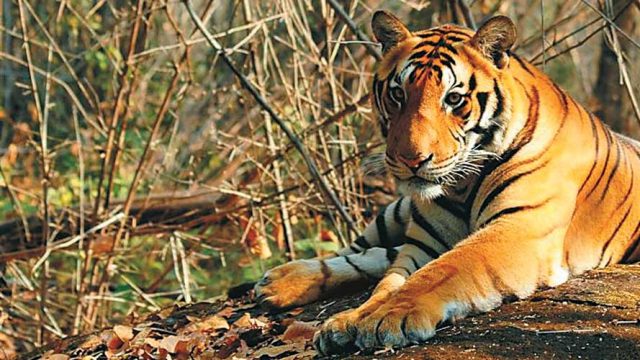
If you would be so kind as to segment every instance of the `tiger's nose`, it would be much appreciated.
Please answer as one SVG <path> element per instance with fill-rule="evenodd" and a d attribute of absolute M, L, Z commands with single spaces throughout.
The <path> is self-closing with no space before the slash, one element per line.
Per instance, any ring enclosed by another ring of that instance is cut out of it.
<path fill-rule="evenodd" d="M 433 154 L 429 154 L 428 156 L 424 156 L 420 154 L 412 158 L 406 157 L 400 154 L 397 155 L 398 160 L 404 164 L 414 172 L 418 170 L 421 166 L 429 162 L 433 159 Z"/>

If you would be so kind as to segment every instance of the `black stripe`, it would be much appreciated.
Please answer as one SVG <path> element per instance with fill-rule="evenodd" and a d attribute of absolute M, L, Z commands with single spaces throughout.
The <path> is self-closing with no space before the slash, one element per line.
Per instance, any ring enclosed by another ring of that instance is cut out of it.
<path fill-rule="evenodd" d="M 441 82 L 442 80 L 442 71 L 439 65 L 434 65 L 429 69 L 431 69 L 431 73 L 436 72 L 438 77 L 438 81 Z"/>
<path fill-rule="evenodd" d="M 388 75 L 386 79 L 385 80 L 385 81 L 389 81 L 395 78 L 395 77 L 397 73 L 397 69 L 395 67 Z"/>
<path fill-rule="evenodd" d="M 460 143 L 464 143 L 464 136 L 456 132 L 458 130 L 455 128 L 449 128 L 448 130 L 453 138 Z"/>
<path fill-rule="evenodd" d="M 386 256 L 390 264 L 394 263 L 395 259 L 396 260 L 398 253 L 398 251 L 393 248 L 390 248 L 386 249 Z"/>
<path fill-rule="evenodd" d="M 320 290 L 322 294 L 323 293 L 327 291 L 327 282 L 328 280 L 331 276 L 331 271 L 329 267 L 324 260 L 320 260 L 322 278 L 320 286 Z"/>
<path fill-rule="evenodd" d="M 381 108 L 380 102 L 381 104 L 382 93 L 384 89 L 384 85 L 377 77 L 375 74 L 373 82 L 374 96 L 375 101 L 378 108 Z"/>
<path fill-rule="evenodd" d="M 477 147 L 484 148 L 493 143 L 496 135 L 501 129 L 500 125 L 494 122 L 493 121 L 488 128 L 484 129 L 479 125 L 470 130 L 482 136 L 478 142 Z"/>
<path fill-rule="evenodd" d="M 442 45 L 444 46 L 443 47 L 452 53 L 456 55 L 458 55 L 458 51 L 451 45 L 453 44 L 446 43 Z"/>
<path fill-rule="evenodd" d="M 494 91 L 496 95 L 497 99 L 496 109 L 495 110 L 492 116 L 492 118 L 494 118 L 499 117 L 502 113 L 504 109 L 504 98 L 501 91 L 499 87 L 496 79 L 494 79 Z"/>
<path fill-rule="evenodd" d="M 371 248 L 371 244 L 367 241 L 365 237 L 361 235 L 362 236 L 358 236 L 354 242 L 357 245 L 364 249 L 366 249 Z"/>
<path fill-rule="evenodd" d="M 415 47 L 414 45 L 414 50 L 428 45 L 434 47 L 438 46 L 439 44 L 436 42 L 429 40 L 424 40 L 416 45 Z"/>
<path fill-rule="evenodd" d="M 444 66 L 448 68 L 452 73 L 454 72 L 453 65 L 453 64 L 448 61 L 444 60 L 441 60 L 440 62 L 442 66 Z"/>
<path fill-rule="evenodd" d="M 486 92 L 480 92 L 476 94 L 476 95 L 480 108 L 480 115 L 478 118 L 478 126 L 480 126 L 480 121 L 482 120 L 484 113 L 485 112 L 489 94 Z"/>
<path fill-rule="evenodd" d="M 407 324 L 407 320 L 409 315 L 408 314 L 404 316 L 401 321 L 401 327 L 400 325 L 401 334 L 403 335 L 404 339 L 409 339 L 409 336 L 406 328 Z"/>
<path fill-rule="evenodd" d="M 632 190 L 634 186 L 635 175 L 633 166 L 630 161 L 629 162 L 625 155 L 625 163 L 627 163 L 630 165 L 629 168 L 631 181 L 627 191 L 623 197 L 622 196 L 620 203 L 615 207 L 618 207 L 622 205 L 629 197 L 632 192 Z"/>
<path fill-rule="evenodd" d="M 366 279 L 369 280 L 376 280 L 376 278 L 367 273 L 367 272 L 354 263 L 348 256 L 341 256 L 345 259 L 346 263 L 350 265 L 361 277 Z"/>
<path fill-rule="evenodd" d="M 616 158 L 614 166 L 607 180 L 605 187 L 604 186 L 605 191 L 602 192 L 599 201 L 601 203 L 604 198 L 606 191 L 607 193 L 606 189 L 609 189 L 610 184 L 617 171 L 619 167 L 621 158 L 624 154 L 621 149 L 620 143 L 617 140 L 615 144 L 616 146 Z"/>
<path fill-rule="evenodd" d="M 562 104 L 563 110 L 563 117 L 567 116 L 568 110 L 568 104 L 567 95 L 559 87 L 555 82 L 551 82 L 553 88 L 556 93 Z"/>
<path fill-rule="evenodd" d="M 411 212 L 412 218 L 416 224 L 429 234 L 432 238 L 446 249 L 450 249 L 451 247 L 444 240 L 436 230 L 422 215 L 417 207 L 412 202 L 411 207 Z"/>
<path fill-rule="evenodd" d="M 402 203 L 404 199 L 402 196 L 396 203 L 393 212 L 394 221 L 398 224 L 401 225 L 405 225 L 401 215 L 401 209 Z"/>
<path fill-rule="evenodd" d="M 456 42 L 463 42 L 469 39 L 470 38 L 463 38 L 456 36 L 447 36 L 447 40 L 448 40 L 455 43 Z"/>
<path fill-rule="evenodd" d="M 407 277 L 411 276 L 412 272 L 407 268 L 403 266 L 394 266 L 389 269 L 389 270 L 394 269 L 398 269 L 402 270 L 407 273 Z"/>
<path fill-rule="evenodd" d="M 417 260 L 412 256 L 409 254 L 405 255 L 411 260 L 417 272 L 421 267 Z"/>
<path fill-rule="evenodd" d="M 508 52 L 509 55 L 516 60 L 523 69 L 532 76 L 535 76 L 533 72 L 529 69 L 525 61 L 521 59 L 518 55 L 514 54 L 515 53 Z"/>
<path fill-rule="evenodd" d="M 412 238 L 408 237 L 407 236 L 406 244 L 408 245 L 412 245 L 418 248 L 422 251 L 427 255 L 433 259 L 437 259 L 440 255 L 439 253 L 427 245 L 422 242 Z"/>
<path fill-rule="evenodd" d="M 359 253 L 361 250 L 355 247 L 354 244 L 350 244 L 349 247 L 354 253 Z"/>
<path fill-rule="evenodd" d="M 615 237 L 618 233 L 628 217 L 630 213 L 633 206 L 631 204 L 623 217 L 616 227 L 614 231 L 605 243 L 602 249 L 601 255 L 600 262 L 602 262 L 604 255 L 608 249 L 611 242 Z"/>
<path fill-rule="evenodd" d="M 415 69 L 410 73 L 409 78 L 409 83 L 413 83 L 415 81 L 417 74 L 418 69 L 417 68 L 413 68 Z"/>
<path fill-rule="evenodd" d="M 453 57 L 446 53 L 440 53 L 440 57 L 445 59 L 448 63 L 450 63 L 454 65 L 456 64 L 456 62 L 453 58 Z"/>
<path fill-rule="evenodd" d="M 639 161 L 640 159 L 640 147 L 635 146 L 635 144 L 630 144 L 630 145 L 632 149 L 636 155 L 638 159 Z"/>
<path fill-rule="evenodd" d="M 387 229 L 385 216 L 386 208 L 383 208 L 376 218 L 376 228 L 378 233 L 379 243 L 381 246 L 387 248 L 392 246 L 388 237 L 388 233 Z"/>
<path fill-rule="evenodd" d="M 448 29 L 446 30 L 438 28 L 432 28 L 434 29 L 430 29 L 425 33 L 419 35 L 417 35 L 421 37 L 432 36 L 435 34 L 448 35 L 458 35 L 466 37 L 469 37 L 469 34 L 465 33 L 465 32 L 453 29 Z"/>
<path fill-rule="evenodd" d="M 464 204 L 458 204 L 451 201 L 443 197 L 437 197 L 434 201 L 437 205 L 445 210 L 455 217 L 459 219 L 464 219 L 466 215 L 464 207 Z"/>
<path fill-rule="evenodd" d="M 640 221 L 639 221 L 633 233 L 632 234 L 631 238 L 632 240 L 634 236 L 638 235 L 638 237 L 634 240 L 632 242 L 627 248 L 621 260 L 621 262 L 626 262 L 630 260 L 629 257 L 634 253 L 640 242 L 640 234 L 638 234 L 638 233 L 640 229 Z"/>
<path fill-rule="evenodd" d="M 471 75 L 469 82 L 469 92 L 471 92 L 475 90 L 477 86 L 477 82 L 476 80 L 475 73 Z"/>
<path fill-rule="evenodd" d="M 492 222 L 503 216 L 513 214 L 524 211 L 536 209 L 541 207 L 548 203 L 549 199 L 548 199 L 543 202 L 539 204 L 535 205 L 531 205 L 511 207 L 503 209 L 493 215 L 476 228 L 480 229 L 488 225 Z"/>
<path fill-rule="evenodd" d="M 523 177 L 539 170 L 547 165 L 548 161 L 545 161 L 544 163 L 531 170 L 515 175 L 501 183 L 490 192 L 487 196 L 482 203 L 478 212 L 478 220 L 482 215 L 483 211 L 489 206 L 491 202 L 497 198 L 506 188 L 518 180 Z"/>
<path fill-rule="evenodd" d="M 594 161 L 591 167 L 587 176 L 581 186 L 578 192 L 580 194 L 590 179 L 595 168 L 598 162 L 600 148 L 598 132 L 596 125 L 596 121 L 591 113 L 589 113 L 589 117 L 591 125 L 593 136 L 595 143 L 595 154 Z"/>
<path fill-rule="evenodd" d="M 412 61 L 412 60 L 421 58 L 427 55 L 427 51 L 426 50 L 422 50 L 413 54 L 409 57 L 408 61 Z"/>
<path fill-rule="evenodd" d="M 606 127 L 602 127 L 605 133 L 607 153 L 604 165 L 596 182 L 589 192 L 587 193 L 586 198 L 590 197 L 594 191 L 598 188 L 598 185 L 603 178 L 605 173 L 607 172 L 607 168 L 609 161 L 611 150 L 612 140 L 610 132 Z M 597 161 L 598 159 L 594 160 Z"/>
<path fill-rule="evenodd" d="M 427 39 L 433 37 L 440 36 L 440 34 L 432 32 L 433 31 L 427 31 L 423 33 L 421 33 L 415 34 L 419 37 L 423 39 Z"/>
<path fill-rule="evenodd" d="M 563 90 L 559 88 L 556 84 L 552 82 L 553 88 L 562 104 L 563 110 L 562 121 L 561 119 L 560 125 L 557 129 L 552 139 L 549 143 L 550 144 L 554 143 L 557 137 L 564 126 L 569 113 L 568 100 L 571 100 L 572 104 L 577 108 L 580 115 L 580 119 L 582 119 L 582 114 L 580 111 L 580 107 L 572 98 L 568 97 Z"/>

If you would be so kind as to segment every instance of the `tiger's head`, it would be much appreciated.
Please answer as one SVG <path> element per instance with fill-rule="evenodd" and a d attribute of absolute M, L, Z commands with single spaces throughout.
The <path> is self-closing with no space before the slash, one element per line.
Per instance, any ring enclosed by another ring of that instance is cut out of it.
<path fill-rule="evenodd" d="M 470 173 L 478 171 L 481 163 L 489 157 L 500 155 L 505 129 L 504 122 L 509 116 L 509 96 L 501 88 L 501 81 L 508 67 L 509 51 L 516 39 L 515 26 L 509 18 L 500 15 L 489 20 L 476 32 L 452 24 L 412 33 L 396 16 L 384 11 L 377 11 L 372 18 L 373 33 L 382 46 L 383 57 L 378 65 L 373 82 L 373 106 L 386 140 L 385 162 L 398 184 L 400 192 L 418 199 L 431 199 L 443 194 L 447 187 L 455 184 Z"/>

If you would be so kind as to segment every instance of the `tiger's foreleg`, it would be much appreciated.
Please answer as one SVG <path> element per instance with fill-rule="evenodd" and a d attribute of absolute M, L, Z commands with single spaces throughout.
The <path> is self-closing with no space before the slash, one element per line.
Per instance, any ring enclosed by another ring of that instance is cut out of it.
<path fill-rule="evenodd" d="M 395 258 L 399 250 L 398 246 L 403 243 L 405 227 L 409 217 L 410 199 L 401 198 L 391 204 L 378 215 L 375 221 L 368 225 L 361 236 L 356 239 L 349 247 L 340 250 L 335 257 L 324 259 L 298 260 L 277 267 L 266 272 L 262 279 L 256 284 L 255 289 L 258 301 L 270 307 L 281 308 L 303 305 L 317 300 L 342 287 L 367 283 L 375 283 L 382 277 Z"/>
<path fill-rule="evenodd" d="M 497 307 L 505 296 L 512 295 L 522 298 L 530 295 L 540 285 L 554 286 L 567 280 L 569 273 L 563 264 L 563 244 L 566 227 L 566 222 L 555 223 L 547 221 L 546 226 L 525 226 L 533 223 L 525 217 L 520 220 L 518 214 L 511 214 L 509 221 L 497 221 L 475 232 L 453 249 L 423 267 L 407 279 L 405 283 L 383 302 L 379 302 L 365 311 L 358 310 L 351 312 L 357 316 L 338 316 L 326 322 L 320 333 L 316 335 L 315 344 L 318 350 L 325 354 L 339 352 L 356 346 L 363 349 L 379 346 L 401 346 L 426 340 L 434 335 L 437 323 L 462 317 L 471 312 L 483 312 Z"/>
<path fill-rule="evenodd" d="M 431 257 L 415 249 L 415 245 L 405 244 L 400 249 L 398 255 L 375 288 L 372 295 L 365 303 L 354 309 L 348 310 L 336 315 L 325 324 L 325 330 L 324 337 L 330 337 L 330 341 L 333 347 L 349 347 L 354 341 L 357 334 L 356 330 L 352 325 L 357 323 L 361 319 L 365 318 L 393 297 L 396 291 L 401 288 L 413 273 L 433 259 Z"/>
<path fill-rule="evenodd" d="M 372 284 L 378 281 L 384 274 L 398 250 L 394 249 L 372 248 L 360 253 L 354 253 L 347 255 L 341 255 L 326 259 L 312 259 L 295 261 L 275 268 L 267 272 L 255 286 L 257 299 L 261 304 L 274 308 L 285 308 L 307 304 L 327 296 L 341 288 L 351 287 L 363 284 Z"/>

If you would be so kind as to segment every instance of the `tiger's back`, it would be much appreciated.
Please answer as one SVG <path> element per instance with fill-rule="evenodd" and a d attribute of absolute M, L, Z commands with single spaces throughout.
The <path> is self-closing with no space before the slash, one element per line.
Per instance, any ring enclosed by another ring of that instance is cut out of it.
<path fill-rule="evenodd" d="M 640 175 L 640 148 L 637 141 L 614 132 L 562 90 L 543 73 L 529 64 L 512 55 L 516 61 L 511 67 L 518 85 L 530 88 L 520 100 L 530 113 L 537 112 L 537 116 L 531 118 L 531 124 L 524 126 L 520 135 L 531 139 L 507 160 L 500 159 L 501 164 L 487 174 L 474 206 L 476 217 L 480 217 L 481 210 L 487 211 L 497 196 L 510 197 L 507 202 L 516 202 L 519 197 L 527 198 L 526 205 L 502 206 L 498 212 L 532 211 L 544 205 L 551 193 L 567 193 L 566 203 L 576 205 L 566 207 L 563 211 L 572 211 L 563 246 L 563 260 L 569 273 L 577 274 L 589 269 L 620 262 L 636 262 L 639 257 L 638 241 L 640 237 Z M 547 231 L 555 231 L 554 226 L 562 228 L 564 224 L 546 225 L 552 223 L 562 209 L 550 208 L 538 220 Z M 491 220 L 477 219 L 476 229 L 485 225 Z M 509 195 L 509 187 L 514 187 Z M 506 158 L 512 154 L 507 151 Z"/>

